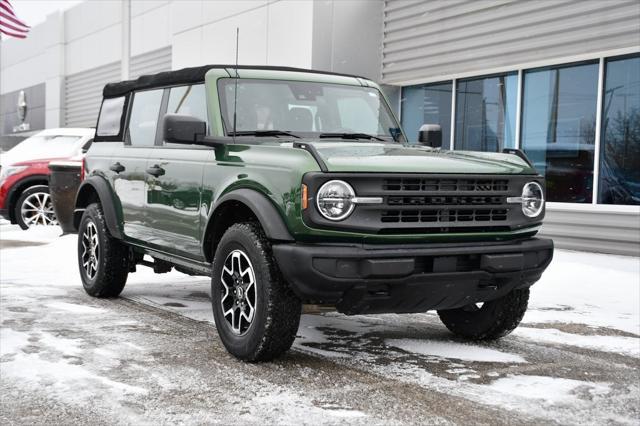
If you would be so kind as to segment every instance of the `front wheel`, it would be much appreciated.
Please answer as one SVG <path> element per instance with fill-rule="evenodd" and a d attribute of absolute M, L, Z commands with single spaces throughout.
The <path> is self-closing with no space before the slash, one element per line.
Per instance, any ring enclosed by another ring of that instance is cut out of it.
<path fill-rule="evenodd" d="M 488 302 L 467 305 L 461 308 L 446 310 L 439 310 L 438 314 L 442 322 L 452 333 L 468 339 L 477 340 L 494 340 L 509 334 L 518 326 L 523 317 L 528 305 L 529 288 L 514 290 L 502 297 Z"/>
<path fill-rule="evenodd" d="M 29 229 L 30 227 L 39 225 L 50 226 L 54 226 L 58 224 L 50 196 L 48 185 L 35 185 L 25 190 L 18 199 L 15 208 L 15 215 L 17 223 L 23 230 Z"/>
<path fill-rule="evenodd" d="M 87 207 L 82 217 L 78 231 L 78 239 L 77 250 L 79 270 L 84 289 L 90 296 L 104 298 L 117 297 L 125 286 L 129 270 L 129 251 L 123 243 L 110 235 L 107 228 L 103 211 L 100 204 L 94 203 Z"/>
<path fill-rule="evenodd" d="M 212 273 L 212 305 L 217 331 L 224 345 L 231 354 L 242 360 L 253 362 L 270 360 L 287 351 L 292 345 L 298 328 L 301 312 L 301 303 L 283 279 L 271 252 L 271 246 L 260 226 L 252 222 L 233 224 L 224 234 L 216 250 Z"/>

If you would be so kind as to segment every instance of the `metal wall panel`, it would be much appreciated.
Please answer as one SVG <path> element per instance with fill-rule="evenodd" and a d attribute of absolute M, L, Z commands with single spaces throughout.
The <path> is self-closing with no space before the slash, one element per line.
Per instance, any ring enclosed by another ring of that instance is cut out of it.
<path fill-rule="evenodd" d="M 133 57 L 130 64 L 130 78 L 133 79 L 142 75 L 153 74 L 160 72 L 171 70 L 172 56 L 172 51 L 170 46 L 165 48 L 153 51 Z"/>
<path fill-rule="evenodd" d="M 640 46 L 640 6 L 637 0 L 546 0 L 526 1 L 504 0 L 429 0 L 423 1 L 385 0 L 384 19 L 382 82 L 392 84 L 418 83 L 422 80 L 446 79 L 455 74 L 486 70 L 551 59 Z"/>
<path fill-rule="evenodd" d="M 70 127 L 95 127 L 102 98 L 102 91 L 105 84 L 121 80 L 121 65 L 119 61 L 111 64 L 65 77 L 65 126 Z M 168 47 L 132 57 L 130 63 L 130 78 L 136 78 L 142 75 L 171 70 L 171 47 Z"/>
<path fill-rule="evenodd" d="M 95 127 L 99 110 L 101 104 L 104 85 L 110 82 L 119 81 L 121 73 L 120 62 L 116 62 L 102 67 L 67 76 L 65 79 L 65 125 L 68 127 Z"/>
<path fill-rule="evenodd" d="M 553 239 L 557 248 L 626 255 L 640 256 L 640 213 L 636 212 L 593 211 L 553 210 L 547 210 L 540 236 L 548 237 Z"/>

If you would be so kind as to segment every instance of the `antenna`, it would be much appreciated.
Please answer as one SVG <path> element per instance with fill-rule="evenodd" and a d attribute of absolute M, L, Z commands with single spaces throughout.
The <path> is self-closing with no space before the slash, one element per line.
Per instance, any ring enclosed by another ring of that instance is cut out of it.
<path fill-rule="evenodd" d="M 239 39 L 239 26 L 236 29 L 236 46 L 235 69 L 235 77 L 234 100 L 233 124 L 233 143 L 235 144 L 236 133 L 237 117 L 236 113 L 237 111 L 238 74 L 238 61 Z"/>

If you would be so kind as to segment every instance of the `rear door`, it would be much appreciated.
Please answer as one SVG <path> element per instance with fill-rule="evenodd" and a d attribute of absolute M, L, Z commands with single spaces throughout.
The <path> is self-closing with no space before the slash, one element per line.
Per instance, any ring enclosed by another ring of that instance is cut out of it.
<path fill-rule="evenodd" d="M 120 144 L 112 153 L 112 162 L 110 169 L 113 173 L 113 187 L 121 208 L 124 226 L 124 233 L 127 238 L 137 242 L 146 243 L 153 235 L 153 231 L 146 226 L 145 218 L 146 196 L 149 175 L 146 170 L 147 160 L 155 143 L 164 88 L 144 91 L 135 92 L 132 96 L 128 125 L 127 125 L 124 143 Z"/>
<path fill-rule="evenodd" d="M 155 174 L 146 176 L 148 180 L 146 201 L 147 205 L 146 227 L 154 231 L 148 242 L 160 249 L 199 260 L 203 259 L 200 241 L 202 221 L 204 213 L 201 205 L 203 172 L 206 162 L 212 162 L 214 154 L 211 148 L 193 145 L 173 144 L 166 143 L 162 137 L 162 120 L 160 120 L 157 142 L 147 162 L 147 170 Z M 204 84 L 171 87 L 164 90 L 163 112 L 191 115 L 207 122 L 207 108 Z"/>

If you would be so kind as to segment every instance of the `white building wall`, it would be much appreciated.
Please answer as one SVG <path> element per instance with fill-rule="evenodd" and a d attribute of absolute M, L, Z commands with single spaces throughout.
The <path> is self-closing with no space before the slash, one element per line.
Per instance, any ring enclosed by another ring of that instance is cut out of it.
<path fill-rule="evenodd" d="M 294 0 L 269 1 L 265 0 L 237 1 L 225 1 L 187 0 L 171 2 L 171 25 L 173 52 L 173 69 L 212 63 L 231 64 L 235 63 L 236 44 L 236 28 L 240 29 L 238 60 L 240 64 L 278 65 L 310 68 L 311 62 L 313 15 L 313 2 Z"/>
<path fill-rule="evenodd" d="M 71 75 L 111 63 L 119 61 L 121 56 L 121 23 L 122 15 L 121 4 L 119 0 L 106 0 L 94 1 L 90 0 L 82 3 L 65 12 L 66 74 Z"/>
<path fill-rule="evenodd" d="M 60 101 L 63 84 L 65 51 L 64 44 L 63 13 L 50 14 L 44 23 L 33 28 L 27 38 L 19 42 L 13 41 L 3 42 L 0 57 L 0 94 L 11 92 L 42 83 L 46 83 L 45 92 L 46 99 L 45 122 L 46 127 L 55 127 L 60 125 L 63 112 Z"/>
<path fill-rule="evenodd" d="M 240 29 L 238 62 L 244 65 L 278 65 L 359 74 L 376 79 L 379 75 L 379 61 L 382 24 L 382 2 L 373 0 L 131 0 L 131 59 L 153 52 L 171 51 L 171 69 L 215 63 L 234 64 L 236 54 L 236 28 Z M 1 44 L 0 69 L 0 95 L 46 82 L 46 127 L 63 126 L 81 105 L 76 102 L 67 114 L 64 100 L 73 98 L 68 90 L 78 91 L 77 82 L 87 81 L 96 82 L 102 77 L 112 79 L 113 73 L 108 71 L 123 60 L 123 0 L 87 0 L 68 10 L 51 15 L 45 22 L 34 27 L 26 40 L 4 39 Z M 88 119 L 73 121 L 84 124 Z"/>

